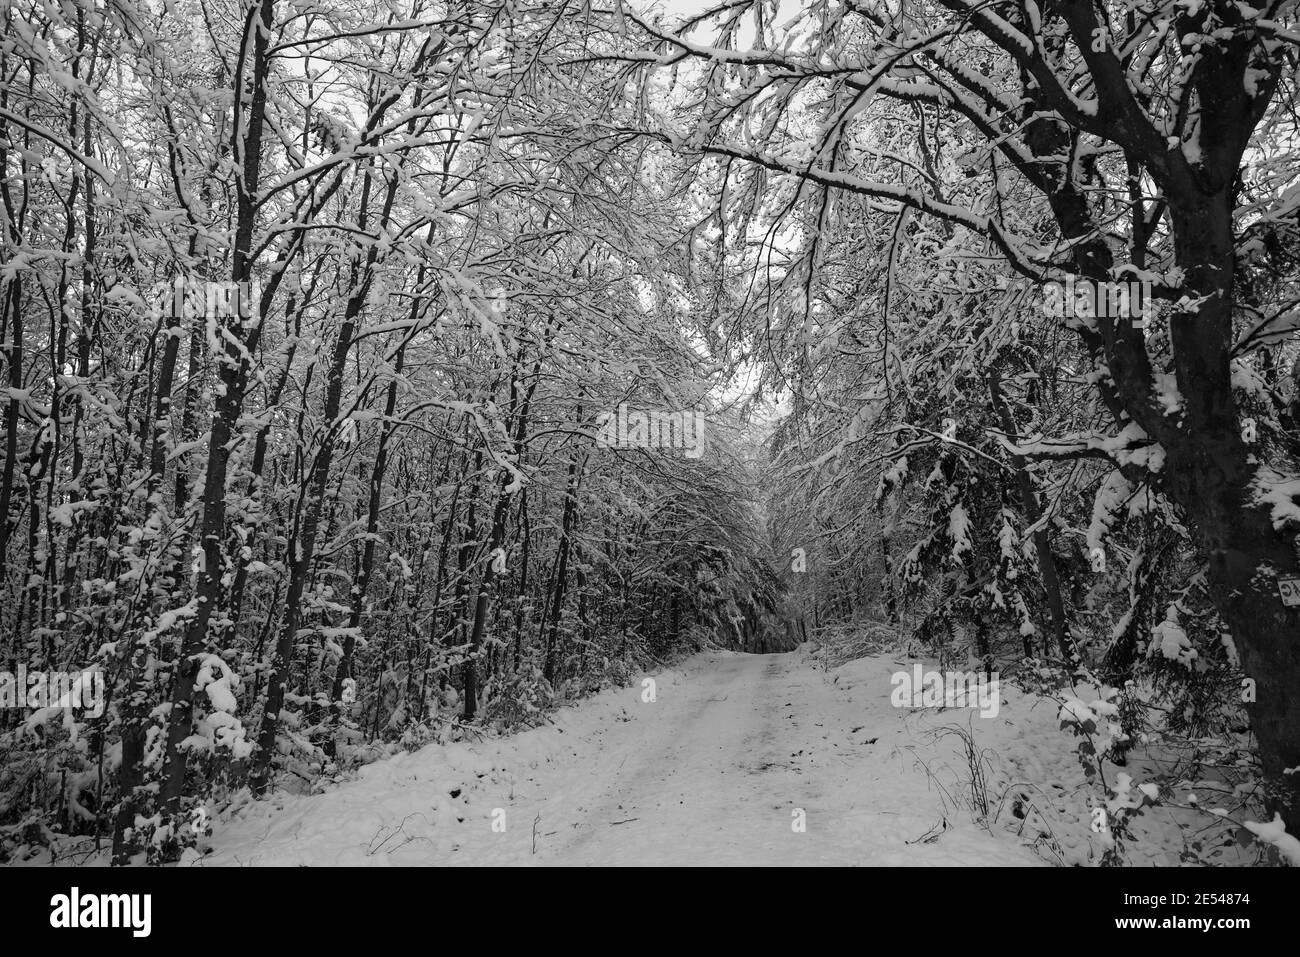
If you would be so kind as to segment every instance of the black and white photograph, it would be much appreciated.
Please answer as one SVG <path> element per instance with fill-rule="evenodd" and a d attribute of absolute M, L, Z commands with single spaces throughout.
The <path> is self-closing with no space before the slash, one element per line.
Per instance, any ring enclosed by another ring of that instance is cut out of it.
<path fill-rule="evenodd" d="M 997 869 L 1003 893 L 1065 894 L 1070 870 L 1097 872 L 1096 930 L 1233 934 L 1253 928 L 1245 875 L 1300 867 L 1300 0 L 0 0 L 0 873 L 42 893 L 30 924 L 148 938 L 169 889 L 236 887 L 225 868 L 518 867 L 844 868 Z M 1173 893 L 1149 882 L 1175 868 L 1206 875 Z M 331 886 L 364 890 L 369 878 L 332 870 Z"/>

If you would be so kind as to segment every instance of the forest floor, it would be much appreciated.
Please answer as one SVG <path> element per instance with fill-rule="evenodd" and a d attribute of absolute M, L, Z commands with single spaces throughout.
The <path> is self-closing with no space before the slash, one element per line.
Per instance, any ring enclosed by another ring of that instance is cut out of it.
<path fill-rule="evenodd" d="M 201 865 L 632 865 L 881 865 L 1043 865 L 1054 856 L 1030 848 L 1030 834 L 1006 805 L 990 828 L 973 823 L 965 758 L 958 738 L 932 733 L 945 727 L 1005 725 L 1016 738 L 1040 738 L 1041 728 L 1015 729 L 1016 709 L 1005 703 L 998 718 L 983 719 L 977 711 L 915 711 L 890 705 L 890 675 L 911 663 L 883 658 L 866 658 L 827 672 L 803 650 L 777 656 L 705 652 L 656 675 L 653 702 L 642 684 L 600 694 L 552 716 L 551 724 L 514 735 L 430 746 L 368 765 L 352 780 L 319 795 L 278 795 L 222 815 Z M 1069 757 L 1068 737 L 1056 731 L 1055 752 Z"/>

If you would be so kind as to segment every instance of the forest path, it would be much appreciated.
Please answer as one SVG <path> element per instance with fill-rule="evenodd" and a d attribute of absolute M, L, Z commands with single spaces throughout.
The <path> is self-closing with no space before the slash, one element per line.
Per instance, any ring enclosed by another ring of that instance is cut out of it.
<path fill-rule="evenodd" d="M 913 740 L 903 711 L 890 706 L 888 672 L 897 666 L 882 660 L 879 676 L 847 688 L 798 653 L 758 656 L 720 652 L 696 655 L 677 669 L 655 675 L 655 701 L 645 701 L 643 685 L 604 694 L 558 714 L 554 725 L 504 738 L 431 747 L 366 767 L 359 780 L 311 797 L 280 796 L 281 810 L 259 805 L 214 834 L 215 852 L 202 863 L 493 864 L 592 865 L 1038 864 L 1028 851 L 973 826 L 965 812 L 949 808 L 917 758 L 931 764 L 954 761 L 951 745 Z"/>

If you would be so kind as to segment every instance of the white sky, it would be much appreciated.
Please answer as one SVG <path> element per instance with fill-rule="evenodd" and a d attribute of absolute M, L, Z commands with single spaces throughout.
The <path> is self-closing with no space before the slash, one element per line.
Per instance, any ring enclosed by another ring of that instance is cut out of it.
<path fill-rule="evenodd" d="M 629 0 L 635 7 L 648 12 L 659 10 L 666 14 L 666 19 L 679 19 L 696 14 L 718 5 L 719 0 Z M 745 395 L 754 391 L 758 383 L 759 372 L 756 360 L 752 358 L 745 362 L 736 377 L 729 386 L 722 390 L 718 397 L 722 402 L 727 404 L 738 401 Z M 769 419 L 786 411 L 789 399 L 788 395 L 782 395 L 770 400 L 768 415 L 759 414 L 759 419 Z M 795 13 L 798 7 L 798 0 L 783 0 L 782 13 Z"/>
<path fill-rule="evenodd" d="M 710 7 L 717 5 L 716 0 L 633 0 L 635 5 L 644 9 L 648 10 L 657 8 L 674 17 L 683 17 L 701 12 Z"/>

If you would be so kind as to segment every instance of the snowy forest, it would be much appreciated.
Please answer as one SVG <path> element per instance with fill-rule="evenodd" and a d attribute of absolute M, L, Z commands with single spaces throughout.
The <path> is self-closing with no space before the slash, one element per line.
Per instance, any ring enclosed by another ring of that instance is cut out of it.
<path fill-rule="evenodd" d="M 0 0 L 0 864 L 360 863 L 545 860 L 644 862 L 675 814 L 710 823 L 696 850 L 767 864 L 802 856 L 862 863 L 1300 866 L 1300 2 L 1292 0 L 61 0 Z M 970 705 L 952 693 L 952 673 L 970 679 Z"/>

